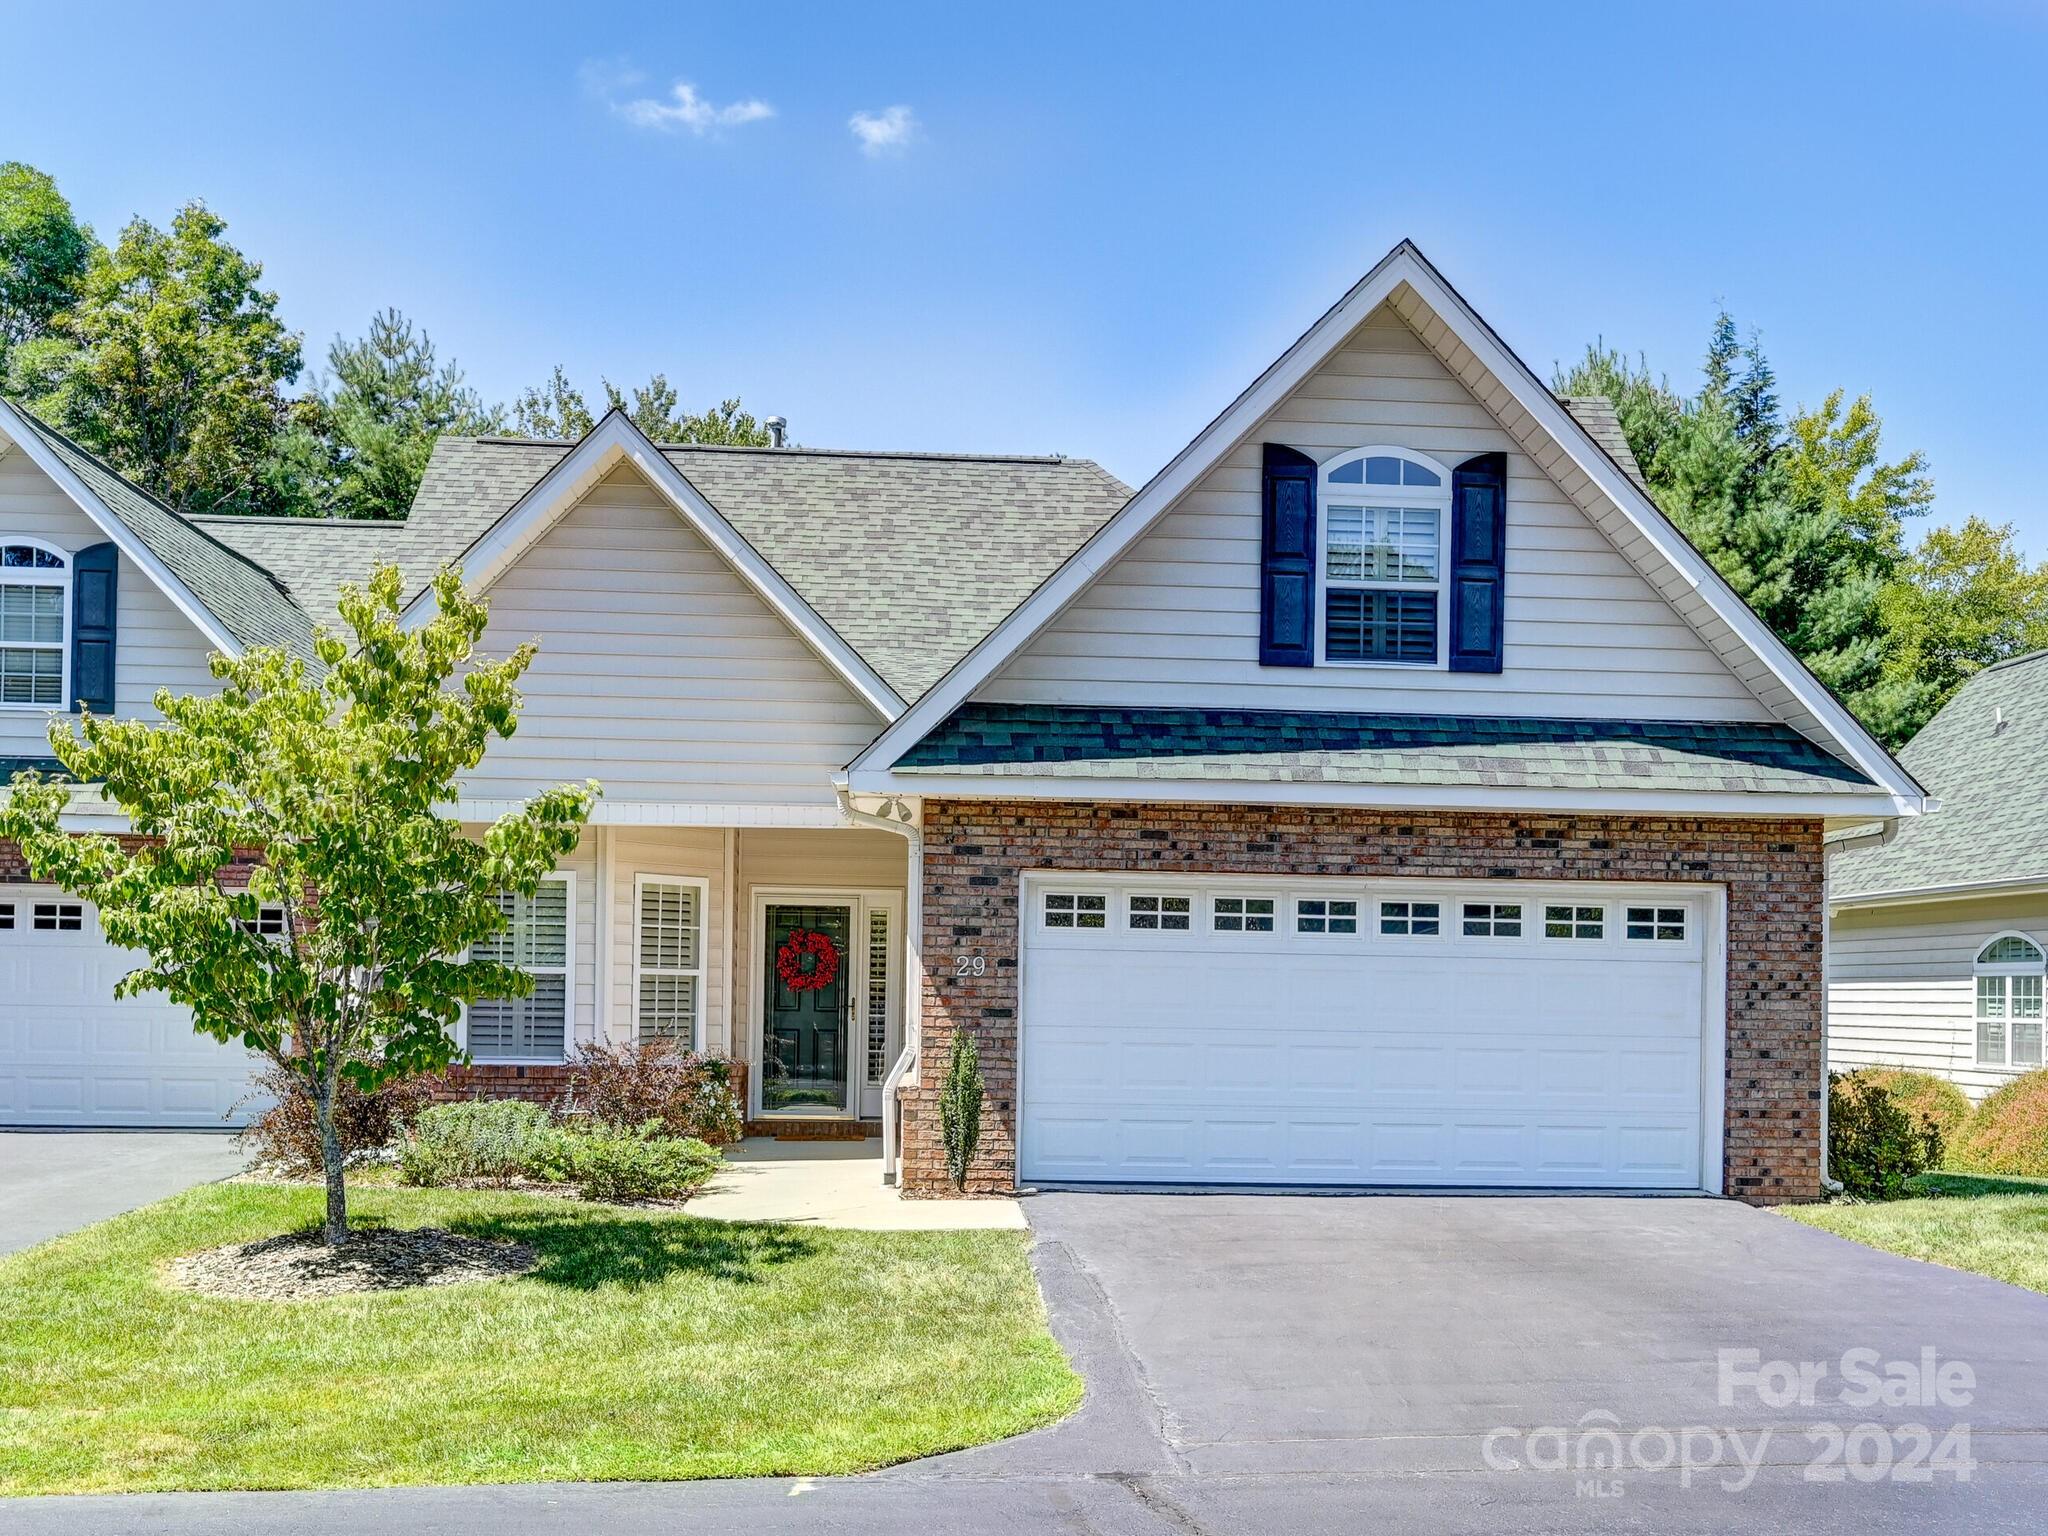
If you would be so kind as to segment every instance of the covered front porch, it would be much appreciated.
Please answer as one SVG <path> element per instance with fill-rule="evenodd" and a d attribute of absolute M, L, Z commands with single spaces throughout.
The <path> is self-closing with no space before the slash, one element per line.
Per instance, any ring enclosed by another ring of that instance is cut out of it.
<path fill-rule="evenodd" d="M 474 1066 L 461 1076 L 484 1093 L 549 1098 L 578 1048 L 667 1038 L 733 1061 L 750 1132 L 842 1146 L 875 1159 L 874 1182 L 882 1183 L 880 1137 L 885 1083 L 904 1052 L 913 837 L 825 808 L 745 810 L 724 825 L 638 823 L 614 818 L 641 808 L 602 805 L 577 848 L 532 900 L 514 902 L 507 957 L 537 977 L 533 998 L 472 1008 L 463 1029 Z M 815 825 L 786 824 L 800 814 Z"/>

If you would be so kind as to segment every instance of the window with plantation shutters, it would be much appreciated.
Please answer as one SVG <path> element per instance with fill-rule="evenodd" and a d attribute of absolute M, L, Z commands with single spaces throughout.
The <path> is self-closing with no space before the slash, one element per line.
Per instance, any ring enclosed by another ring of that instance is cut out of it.
<path fill-rule="evenodd" d="M 867 1030 L 866 1081 L 872 1085 L 881 1085 L 891 1064 L 888 1059 L 889 993 L 888 988 L 889 929 L 890 913 L 885 909 L 874 909 L 869 912 L 867 963 L 868 974 L 866 996 Z"/>
<path fill-rule="evenodd" d="M 502 893 L 497 900 L 509 923 L 504 931 L 473 947 L 472 957 L 515 966 L 535 979 L 533 992 L 526 998 L 478 1000 L 470 1006 L 467 1018 L 467 1045 L 473 1059 L 482 1062 L 558 1062 L 564 1059 L 569 1033 L 573 901 L 568 876 L 546 878 L 531 898 Z"/>
<path fill-rule="evenodd" d="M 635 961 L 636 1035 L 641 1041 L 664 1037 L 694 1048 L 699 1044 L 705 949 L 703 931 L 704 886 L 696 882 L 641 875 L 636 882 L 636 942 Z"/>

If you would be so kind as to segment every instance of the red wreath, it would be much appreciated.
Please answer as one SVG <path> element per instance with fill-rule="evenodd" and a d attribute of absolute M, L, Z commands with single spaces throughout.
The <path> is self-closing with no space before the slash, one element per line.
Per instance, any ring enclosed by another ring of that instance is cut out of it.
<path fill-rule="evenodd" d="M 799 928 L 793 930 L 778 948 L 776 962 L 777 975 L 785 985 L 797 992 L 821 990 L 837 979 L 841 959 L 840 950 L 824 932 Z"/>

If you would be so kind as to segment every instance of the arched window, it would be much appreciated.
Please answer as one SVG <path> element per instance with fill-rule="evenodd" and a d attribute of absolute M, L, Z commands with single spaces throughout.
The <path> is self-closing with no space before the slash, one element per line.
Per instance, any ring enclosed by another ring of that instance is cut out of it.
<path fill-rule="evenodd" d="M 71 563 L 65 552 L 34 539 L 0 534 L 0 708 L 62 709 L 66 701 Z"/>
<path fill-rule="evenodd" d="M 2026 1068 L 2041 1066 L 2044 978 L 2048 965 L 2040 945 L 2024 934 L 2006 933 L 1994 937 L 1980 949 L 1974 966 L 1976 994 L 1976 1061 L 1979 1066 Z"/>
<path fill-rule="evenodd" d="M 1441 636 L 1446 533 L 1449 523 L 1451 475 L 1442 464 L 1411 451 L 1387 445 L 1348 450 L 1323 464 L 1319 476 L 1319 556 L 1324 606 L 1318 631 L 1318 663 L 1438 667 L 1444 663 Z"/>

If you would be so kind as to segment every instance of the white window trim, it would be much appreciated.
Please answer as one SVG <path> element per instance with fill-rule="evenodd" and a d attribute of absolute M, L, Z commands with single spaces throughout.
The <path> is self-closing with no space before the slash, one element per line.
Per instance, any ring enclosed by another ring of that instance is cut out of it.
<path fill-rule="evenodd" d="M 71 666 L 73 553 L 44 539 L 30 536 L 0 533 L 0 546 L 24 545 L 52 555 L 63 562 L 60 570 L 0 568 L 0 585 L 52 586 L 61 589 L 62 636 L 56 647 L 60 660 L 60 694 L 56 704 L 0 701 L 0 711 L 11 713 L 35 713 L 48 714 L 68 712 L 72 689 Z M 0 642 L 1 649 L 47 650 L 53 648 L 48 642 Z"/>
<path fill-rule="evenodd" d="M 565 884 L 565 936 L 564 961 L 560 969 L 565 979 L 565 1002 L 562 1049 L 560 1056 L 470 1056 L 475 1065 L 551 1065 L 566 1061 L 574 1048 L 576 1029 L 577 958 L 576 943 L 577 897 L 575 872 L 564 870 L 543 876 L 540 884 L 555 882 Z M 461 1020 L 461 1046 L 468 1053 L 469 1009 L 465 1005 Z M 557 967 L 531 968 L 542 974 L 553 974 Z"/>
<path fill-rule="evenodd" d="M 1314 939 L 1354 940 L 1365 936 L 1367 923 L 1377 921 L 1377 902 L 1347 891 L 1327 895 L 1295 893 L 1289 900 L 1290 935 Z M 1324 909 L 1321 914 L 1305 914 L 1301 911 L 1304 902 L 1322 902 Z M 1353 924 L 1351 931 L 1333 930 L 1327 925 L 1333 920 L 1350 920 Z M 1332 914 L 1328 908 L 1335 903 L 1349 903 L 1353 909 L 1349 914 Z M 1323 928 L 1304 930 L 1301 926 L 1305 915 L 1324 924 Z"/>
<path fill-rule="evenodd" d="M 1203 905 L 1207 918 L 1206 933 L 1227 939 L 1248 940 L 1264 943 L 1293 935 L 1288 925 L 1292 915 L 1291 903 L 1280 890 L 1266 887 L 1240 889 L 1230 888 L 1209 892 Z M 1218 900 L 1249 902 L 1262 900 L 1271 903 L 1271 914 L 1242 911 L 1230 915 L 1246 923 L 1253 917 L 1269 917 L 1272 925 L 1270 929 L 1226 928 L 1218 926 Z"/>
<path fill-rule="evenodd" d="M 706 878 L 662 873 L 640 872 L 635 874 L 631 917 L 632 967 L 631 1014 L 633 1043 L 645 1039 L 640 1014 L 642 976 L 648 974 L 696 978 L 694 1014 L 688 1044 L 691 1051 L 703 1050 L 707 1001 L 709 932 L 708 908 L 710 883 Z M 643 961 L 641 903 L 643 889 L 650 885 L 686 887 L 696 892 L 697 964 L 694 968 L 650 967 Z"/>
<path fill-rule="evenodd" d="M 2042 1029 L 2043 1057 L 2048 1059 L 2048 947 L 2031 935 L 2015 930 L 2004 930 L 1990 936 L 1977 946 L 1972 968 L 1972 1064 L 1980 1068 L 2005 1071 L 2032 1071 L 2044 1062 L 2016 1063 L 2013 1059 L 2013 1015 L 2011 978 L 2018 976 L 2044 977 L 2044 1016 L 2033 1021 Z M 2001 979 L 2004 1011 L 1998 1022 L 2002 1025 L 2000 1060 L 1987 1060 L 1982 1046 L 1982 1025 L 1988 1021 L 1983 1015 L 1979 980 L 1988 977 Z M 2035 959 L 2015 961 L 1985 961 L 1981 957 L 1987 950 L 2004 939 L 2018 939 L 2034 948 Z"/>
<path fill-rule="evenodd" d="M 1450 561 L 1452 478 L 1449 467 L 1414 450 L 1392 445 L 1372 445 L 1342 450 L 1318 466 L 1316 518 L 1316 560 L 1315 666 L 1383 668 L 1411 671 L 1447 671 L 1446 616 L 1448 569 Z M 1333 582 L 1328 573 L 1329 510 L 1333 499 L 1367 506 L 1437 511 L 1437 572 L 1434 584 L 1380 579 L 1343 579 Z M 1374 658 L 1330 659 L 1327 655 L 1327 597 L 1333 586 L 1345 590 L 1435 593 L 1434 660 L 1428 663 Z M 1391 457 L 1416 464 L 1439 476 L 1439 486 L 1331 485 L 1330 473 L 1346 464 L 1376 456 Z"/>

